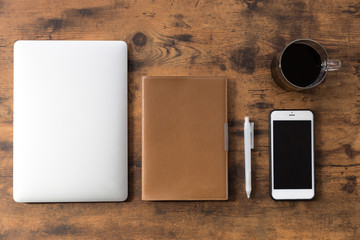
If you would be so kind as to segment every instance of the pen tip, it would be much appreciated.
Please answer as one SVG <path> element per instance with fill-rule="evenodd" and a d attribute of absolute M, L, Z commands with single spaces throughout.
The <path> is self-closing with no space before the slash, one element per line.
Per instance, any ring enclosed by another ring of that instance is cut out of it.
<path fill-rule="evenodd" d="M 250 198 L 250 192 L 247 192 L 247 197 Z"/>

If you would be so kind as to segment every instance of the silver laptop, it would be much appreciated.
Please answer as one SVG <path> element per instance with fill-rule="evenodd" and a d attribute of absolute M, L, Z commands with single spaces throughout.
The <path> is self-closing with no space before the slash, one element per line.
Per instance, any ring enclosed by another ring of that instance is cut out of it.
<path fill-rule="evenodd" d="M 13 197 L 16 202 L 83 202 L 106 201 L 125 201 L 128 193 L 128 147 L 127 136 L 128 132 L 127 115 L 127 46 L 125 42 L 119 41 L 17 41 L 14 46 L 14 93 L 13 176 Z"/>

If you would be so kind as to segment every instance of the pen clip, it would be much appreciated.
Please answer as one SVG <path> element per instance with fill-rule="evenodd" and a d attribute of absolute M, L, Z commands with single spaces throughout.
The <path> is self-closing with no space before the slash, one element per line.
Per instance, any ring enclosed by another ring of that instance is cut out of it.
<path fill-rule="evenodd" d="M 250 143 L 251 149 L 254 149 L 254 122 L 250 122 L 250 133 L 251 131 L 250 136 Z"/>

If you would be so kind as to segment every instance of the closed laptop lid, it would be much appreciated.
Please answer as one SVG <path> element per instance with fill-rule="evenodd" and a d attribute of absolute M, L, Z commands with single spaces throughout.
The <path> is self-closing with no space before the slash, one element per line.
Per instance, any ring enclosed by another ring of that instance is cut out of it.
<path fill-rule="evenodd" d="M 74 202 L 97 201 L 124 201 L 127 197 L 128 186 L 127 167 L 128 152 L 127 139 L 127 47 L 125 42 L 119 41 L 17 41 L 14 46 L 14 99 L 13 194 L 14 200 L 18 202 Z"/>

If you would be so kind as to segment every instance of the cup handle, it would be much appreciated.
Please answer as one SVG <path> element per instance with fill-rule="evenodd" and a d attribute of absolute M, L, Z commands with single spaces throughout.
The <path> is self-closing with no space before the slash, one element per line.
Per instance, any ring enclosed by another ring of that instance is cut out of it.
<path fill-rule="evenodd" d="M 328 60 L 327 63 L 327 71 L 334 71 L 339 70 L 342 66 L 342 61 L 340 60 Z"/>

